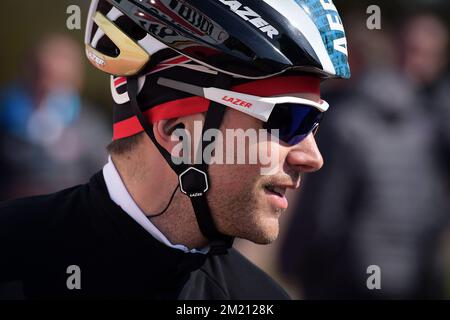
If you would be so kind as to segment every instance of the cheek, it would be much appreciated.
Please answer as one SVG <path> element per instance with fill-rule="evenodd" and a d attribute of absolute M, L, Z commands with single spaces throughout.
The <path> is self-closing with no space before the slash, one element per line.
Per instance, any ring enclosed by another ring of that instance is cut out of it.
<path fill-rule="evenodd" d="M 282 171 L 282 167 L 289 152 L 289 147 L 282 146 L 276 137 L 271 136 L 269 137 L 260 139 L 257 145 L 251 152 L 256 152 L 258 155 L 258 164 L 260 168 L 260 175 L 265 176 L 275 175 Z"/>
<path fill-rule="evenodd" d="M 254 188 L 255 183 L 259 178 L 259 167 L 255 165 L 228 165 L 214 165 L 210 166 L 210 171 L 211 188 L 213 192 L 216 192 L 222 196 L 227 195 L 229 196 L 239 194 L 251 192 Z"/>
<path fill-rule="evenodd" d="M 219 165 L 214 164 L 210 167 L 211 179 L 216 184 L 231 192 L 238 190 L 251 191 L 260 179 L 264 176 L 276 174 L 282 170 L 282 165 L 289 151 L 289 147 L 286 147 L 279 143 L 276 137 L 272 136 L 263 129 L 263 124 L 261 121 L 249 116 L 235 110 L 227 110 L 224 119 L 221 130 L 223 139 L 223 146 L 221 155 L 224 163 Z M 243 138 L 242 132 L 254 132 L 254 139 Z M 220 177 L 220 181 L 212 178 Z M 240 130 L 241 134 L 236 133 Z"/>

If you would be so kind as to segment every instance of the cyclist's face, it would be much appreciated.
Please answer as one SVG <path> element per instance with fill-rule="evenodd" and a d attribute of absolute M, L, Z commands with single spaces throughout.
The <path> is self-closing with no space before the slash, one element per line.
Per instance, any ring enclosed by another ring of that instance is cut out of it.
<path fill-rule="evenodd" d="M 220 231 L 237 237 L 244 238 L 259 244 L 266 244 L 275 240 L 278 236 L 280 215 L 286 210 L 288 205 L 285 193 L 286 189 L 294 189 L 299 187 L 301 173 L 317 171 L 323 166 L 323 160 L 312 134 L 299 144 L 291 147 L 281 142 L 259 138 L 265 135 L 258 135 L 257 141 L 250 139 L 252 131 L 262 129 L 262 122 L 256 119 L 234 110 L 230 110 L 226 113 L 222 128 L 224 140 L 225 159 L 235 159 L 227 164 L 214 164 L 210 166 L 211 189 L 208 195 L 209 202 L 215 219 Z M 260 159 L 263 154 L 270 159 L 269 167 L 273 169 L 271 175 L 267 175 L 267 162 Z M 224 130 L 234 130 L 236 136 L 232 136 Z M 319 99 L 318 97 L 297 95 L 301 97 Z M 244 160 L 245 164 L 238 164 L 237 159 Z M 234 140 L 234 145 L 230 144 L 230 140 Z M 257 161 L 250 161 L 256 157 Z"/>

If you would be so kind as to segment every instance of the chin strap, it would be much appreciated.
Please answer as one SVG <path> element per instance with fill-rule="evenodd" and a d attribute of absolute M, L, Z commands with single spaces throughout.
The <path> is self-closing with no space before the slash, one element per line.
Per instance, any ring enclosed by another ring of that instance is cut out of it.
<path fill-rule="evenodd" d="M 210 187 L 209 170 L 209 165 L 203 161 L 203 152 L 206 146 L 205 141 L 201 140 L 197 153 L 200 164 L 175 164 L 172 160 L 171 154 L 158 143 L 153 132 L 153 126 L 144 115 L 141 110 L 137 101 L 138 91 L 138 79 L 134 77 L 128 78 L 127 87 L 131 106 L 141 125 L 146 133 L 178 177 L 181 191 L 190 198 L 200 230 L 205 237 L 209 240 L 210 250 L 209 254 L 214 255 L 221 255 L 226 254 L 233 244 L 234 238 L 223 234 L 219 232 L 214 222 L 206 196 Z M 211 101 L 205 120 L 202 137 L 205 132 L 210 129 L 219 129 L 222 123 L 225 112 L 225 106 Z M 219 73 L 213 86 L 224 89 L 230 89 L 232 77 L 231 76 Z"/>

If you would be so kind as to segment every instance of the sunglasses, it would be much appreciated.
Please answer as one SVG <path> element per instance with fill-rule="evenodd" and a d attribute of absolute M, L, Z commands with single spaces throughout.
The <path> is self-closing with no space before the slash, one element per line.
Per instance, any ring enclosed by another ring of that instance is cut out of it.
<path fill-rule="evenodd" d="M 325 112 L 329 109 L 329 104 L 325 101 L 317 102 L 297 97 L 262 97 L 239 93 L 212 87 L 206 88 L 165 78 L 159 78 L 157 84 L 163 86 L 205 98 L 244 113 L 262 121 L 265 129 L 272 133 L 278 131 L 276 135 L 280 140 L 291 146 L 298 144 L 307 137 L 311 133 L 316 134 Z"/>

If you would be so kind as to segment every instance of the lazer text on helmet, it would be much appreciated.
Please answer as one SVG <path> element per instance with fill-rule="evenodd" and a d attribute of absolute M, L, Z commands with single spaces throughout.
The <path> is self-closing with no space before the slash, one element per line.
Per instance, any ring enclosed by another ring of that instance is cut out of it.
<path fill-rule="evenodd" d="M 335 31 L 339 31 L 344 33 L 344 27 L 342 21 L 339 16 L 337 8 L 331 0 L 320 0 L 321 6 L 322 4 L 323 9 L 329 12 L 326 16 L 331 30 Z M 347 44 L 347 40 L 345 36 L 333 40 L 334 45 L 334 49 L 342 53 L 347 56 L 348 56 Z"/>
<path fill-rule="evenodd" d="M 279 31 L 267 22 L 257 13 L 247 6 L 243 7 L 242 3 L 238 1 L 224 0 L 218 0 L 222 3 L 226 5 L 236 14 L 244 20 L 249 22 L 259 29 L 261 32 L 266 33 L 272 40 L 275 36 L 279 35 Z"/>

